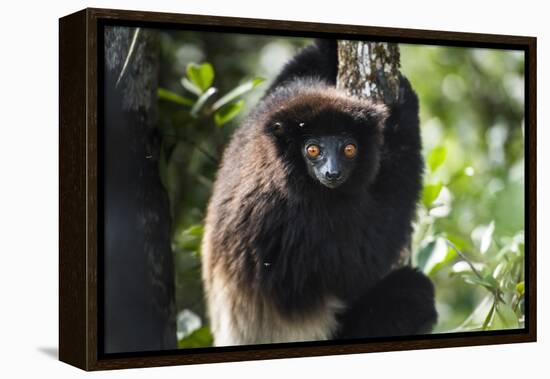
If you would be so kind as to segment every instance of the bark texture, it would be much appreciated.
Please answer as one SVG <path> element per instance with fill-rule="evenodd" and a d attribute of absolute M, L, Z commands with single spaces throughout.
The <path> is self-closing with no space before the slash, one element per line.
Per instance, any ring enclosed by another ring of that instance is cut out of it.
<path fill-rule="evenodd" d="M 381 100 L 388 105 L 396 103 L 399 93 L 399 78 L 400 56 L 398 45 L 393 43 L 354 41 L 340 40 L 338 44 L 338 66 L 337 87 L 346 90 L 352 95 L 362 98 L 370 98 Z"/>
<path fill-rule="evenodd" d="M 151 351 L 176 348 L 176 333 L 174 295 L 174 271 L 170 240 L 170 217 L 168 197 L 160 181 L 158 166 L 160 142 L 156 132 L 157 104 L 158 46 L 157 36 L 154 31 L 123 27 L 105 27 L 104 94 L 104 128 L 103 135 L 104 157 L 104 325 L 104 353 Z"/>

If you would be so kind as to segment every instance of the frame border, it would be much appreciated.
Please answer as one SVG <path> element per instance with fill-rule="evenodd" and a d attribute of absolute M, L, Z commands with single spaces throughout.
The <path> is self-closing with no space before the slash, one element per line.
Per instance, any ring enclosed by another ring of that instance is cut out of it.
<path fill-rule="evenodd" d="M 59 293 L 59 360 L 86 370 L 99 370 L 298 357 L 482 345 L 536 341 L 536 83 L 536 37 L 531 37 L 333 24 L 135 11 L 88 8 L 59 19 L 59 22 Z M 258 34 L 324 36 L 352 39 L 384 40 L 393 42 L 524 50 L 525 54 L 525 147 L 526 222 L 525 226 L 526 248 L 526 328 L 522 330 L 442 334 L 393 339 L 327 344 L 320 343 L 282 344 L 218 348 L 214 351 L 188 350 L 99 355 L 98 342 L 98 184 L 98 168 L 101 162 L 98 152 L 98 26 L 100 22 L 122 25 L 140 23 L 156 27 L 175 29 L 185 27 Z"/>

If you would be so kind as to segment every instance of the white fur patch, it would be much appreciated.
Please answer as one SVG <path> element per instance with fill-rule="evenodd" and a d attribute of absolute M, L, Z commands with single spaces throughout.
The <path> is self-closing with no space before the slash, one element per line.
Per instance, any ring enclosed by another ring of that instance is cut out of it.
<path fill-rule="evenodd" d="M 310 341 L 325 340 L 331 338 L 337 327 L 336 313 L 343 308 L 343 304 L 337 298 L 328 298 L 318 310 L 302 317 L 290 319 L 281 314 L 270 302 L 258 295 L 246 295 L 234 288 L 234 284 L 226 282 L 222 276 L 211 272 L 210 282 L 211 286 L 208 290 L 208 305 L 212 330 L 215 340 L 215 346 L 241 345 L 271 343 Z"/>

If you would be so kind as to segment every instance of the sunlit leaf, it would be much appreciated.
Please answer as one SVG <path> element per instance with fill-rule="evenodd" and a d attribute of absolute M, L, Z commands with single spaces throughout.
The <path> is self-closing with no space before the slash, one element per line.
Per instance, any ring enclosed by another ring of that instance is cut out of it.
<path fill-rule="evenodd" d="M 203 91 L 200 88 L 194 84 L 188 79 L 184 77 L 184 78 L 181 79 L 181 83 L 184 88 L 190 92 L 196 95 L 196 96 L 200 96 L 201 95 Z"/>
<path fill-rule="evenodd" d="M 457 255 L 455 251 L 449 248 L 447 248 L 447 250 L 444 255 L 443 258 L 437 261 L 434 261 L 434 263 L 427 273 L 430 276 L 434 275 L 437 272 L 442 268 L 449 264 L 456 259 Z"/>
<path fill-rule="evenodd" d="M 469 177 L 473 176 L 475 173 L 475 169 L 472 167 L 470 166 L 466 166 L 464 170 L 464 175 L 468 176 Z"/>
<path fill-rule="evenodd" d="M 202 321 L 199 315 L 198 315 L 190 309 L 184 309 L 177 314 L 176 322 L 177 336 L 178 340 L 181 340 L 191 335 L 195 331 L 202 327 Z"/>
<path fill-rule="evenodd" d="M 495 224 L 492 220 L 491 223 L 487 225 L 481 225 L 475 228 L 472 232 L 472 239 L 479 249 L 480 253 L 485 254 L 488 250 L 491 245 L 493 237 L 493 234 L 495 230 Z"/>
<path fill-rule="evenodd" d="M 198 225 L 193 225 L 177 234 L 176 232 L 174 241 L 180 249 L 197 252 L 198 253 L 200 249 L 201 242 L 204 231 L 204 226 L 200 224 L 196 224 Z"/>
<path fill-rule="evenodd" d="M 451 274 L 459 274 L 464 272 L 468 272 L 472 271 L 471 267 L 470 266 L 467 262 L 463 261 L 458 261 L 453 265 L 451 270 Z"/>
<path fill-rule="evenodd" d="M 198 225 L 193 225 L 187 229 L 185 231 L 186 234 L 197 237 L 201 237 L 202 238 L 204 231 L 204 225 L 200 224 L 196 224 Z"/>
<path fill-rule="evenodd" d="M 484 330 L 487 330 L 491 325 L 494 319 L 495 310 L 496 308 L 496 304 L 493 302 L 491 307 L 488 313 L 487 314 L 485 319 L 481 328 Z"/>
<path fill-rule="evenodd" d="M 444 163 L 445 160 L 447 155 L 447 150 L 445 146 L 438 146 L 431 151 L 428 157 L 427 162 L 430 169 L 433 172 Z"/>
<path fill-rule="evenodd" d="M 493 220 L 486 229 L 481 239 L 480 248 L 480 253 L 484 253 L 488 250 L 490 246 L 492 241 L 492 237 L 495 229 L 495 224 Z"/>
<path fill-rule="evenodd" d="M 454 260 L 457 256 L 456 252 L 448 247 L 444 238 L 437 238 L 436 240 L 426 243 L 418 252 L 415 256 L 415 266 L 428 275 L 433 275 L 440 269 Z"/>
<path fill-rule="evenodd" d="M 500 321 L 499 324 L 492 325 L 495 329 L 510 328 L 518 328 L 519 324 L 519 321 L 517 316 L 510 305 L 502 303 L 499 303 L 496 307 L 496 316 L 497 314 L 496 320 Z"/>
<path fill-rule="evenodd" d="M 443 187 L 443 183 L 442 182 L 438 182 L 434 184 L 429 184 L 425 185 L 423 189 L 422 200 L 425 207 L 429 208 L 432 204 L 437 198 L 440 192 Z"/>
<path fill-rule="evenodd" d="M 455 247 L 461 251 L 464 251 L 469 250 L 470 246 L 471 248 L 471 243 L 470 243 L 464 239 L 456 235 L 447 235 L 447 240 L 451 242 Z"/>
<path fill-rule="evenodd" d="M 523 296 L 525 291 L 525 284 L 522 280 L 522 282 L 517 283 L 516 288 L 516 290 L 520 296 Z"/>
<path fill-rule="evenodd" d="M 204 107 L 206 104 L 212 97 L 217 91 L 217 89 L 213 87 L 210 87 L 209 89 L 200 96 L 192 108 L 190 112 L 193 117 L 197 117 L 199 113 Z"/>
<path fill-rule="evenodd" d="M 201 327 L 193 332 L 191 335 L 178 341 L 178 348 L 191 348 L 208 347 L 212 346 L 213 342 L 213 338 L 209 328 L 207 327 Z"/>
<path fill-rule="evenodd" d="M 435 200 L 434 199 L 429 207 L 429 215 L 438 218 L 445 218 L 451 213 L 452 209 L 452 195 L 448 187 L 443 186 L 439 192 Z"/>
<path fill-rule="evenodd" d="M 185 97 L 173 92 L 163 88 L 158 88 L 157 94 L 159 99 L 172 102 L 180 105 L 189 106 L 193 106 L 194 102 L 193 100 Z"/>
<path fill-rule="evenodd" d="M 415 265 L 418 269 L 424 272 L 424 267 L 425 269 L 426 264 L 433 253 L 436 243 L 435 241 L 431 241 L 426 244 L 422 247 L 419 250 L 415 256 L 415 261 L 416 259 Z"/>
<path fill-rule="evenodd" d="M 239 97 L 250 91 L 256 87 L 260 84 L 266 80 L 262 78 L 256 78 L 246 82 L 234 88 L 226 94 L 213 104 L 212 109 L 215 111 Z"/>
<path fill-rule="evenodd" d="M 203 92 L 207 90 L 212 84 L 214 79 L 214 69 L 210 63 L 204 63 L 199 65 L 194 63 L 189 63 L 187 66 L 186 71 L 188 79 Z"/>
<path fill-rule="evenodd" d="M 215 112 L 214 117 L 215 124 L 218 126 L 222 126 L 233 119 L 240 113 L 243 108 L 245 103 L 243 99 L 235 103 L 227 105 Z"/>
<path fill-rule="evenodd" d="M 469 263 L 463 260 L 457 262 L 452 266 L 450 274 L 452 274 L 451 275 L 462 274 L 466 272 L 473 274 L 474 274 L 472 267 L 479 272 L 480 271 L 482 271 L 485 267 L 483 264 L 479 263 Z"/>
<path fill-rule="evenodd" d="M 488 290 L 492 292 L 496 292 L 499 287 L 498 282 L 489 274 L 482 277 L 481 278 L 476 275 L 472 273 L 465 273 L 463 276 L 465 282 L 472 284 L 476 284 L 484 287 Z"/>
<path fill-rule="evenodd" d="M 473 311 L 469 314 L 459 326 L 450 330 L 445 331 L 448 332 L 461 332 L 469 330 L 478 330 L 483 327 L 481 326 L 487 319 L 488 314 L 492 311 L 494 302 L 493 300 L 493 296 L 489 294 L 484 297 L 477 305 Z"/>

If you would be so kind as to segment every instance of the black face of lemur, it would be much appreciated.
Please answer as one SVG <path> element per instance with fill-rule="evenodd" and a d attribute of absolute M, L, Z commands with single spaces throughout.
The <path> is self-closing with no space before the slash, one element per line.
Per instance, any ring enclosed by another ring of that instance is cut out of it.
<path fill-rule="evenodd" d="M 359 148 L 357 140 L 351 136 L 345 135 L 327 135 L 323 136 L 306 138 L 302 148 L 302 154 L 304 158 L 309 175 L 323 185 L 331 189 L 337 188 L 349 178 L 356 164 L 357 155 Z"/>

